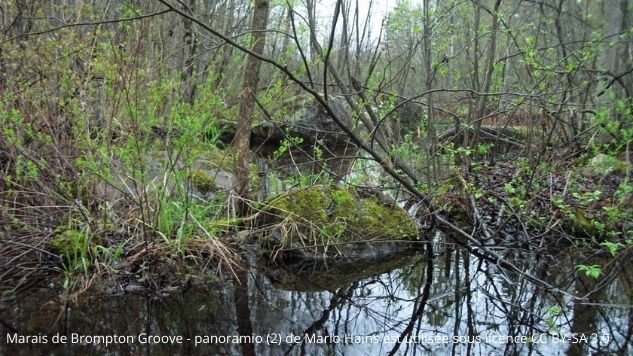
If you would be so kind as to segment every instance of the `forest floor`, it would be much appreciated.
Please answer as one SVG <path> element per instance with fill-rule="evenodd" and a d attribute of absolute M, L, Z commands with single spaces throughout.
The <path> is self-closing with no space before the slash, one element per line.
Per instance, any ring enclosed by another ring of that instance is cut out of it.
<path fill-rule="evenodd" d="M 603 248 L 614 254 L 618 248 L 623 247 L 633 239 L 633 187 L 627 175 L 626 169 L 611 169 L 603 170 L 590 165 L 578 166 L 560 165 L 556 167 L 541 167 L 533 170 L 525 163 L 525 159 L 513 159 L 492 164 L 476 164 L 445 194 L 439 197 L 438 202 L 445 212 L 456 220 L 464 222 L 488 232 L 479 234 L 483 240 L 493 240 L 495 244 L 507 246 L 513 245 L 526 246 L 540 242 L 543 237 L 554 238 L 576 244 L 584 242 L 586 247 Z"/>

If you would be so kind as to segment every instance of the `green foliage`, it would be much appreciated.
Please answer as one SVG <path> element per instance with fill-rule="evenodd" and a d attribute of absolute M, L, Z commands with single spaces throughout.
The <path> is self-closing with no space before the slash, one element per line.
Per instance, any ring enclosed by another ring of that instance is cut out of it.
<path fill-rule="evenodd" d="M 513 183 L 505 183 L 504 185 L 504 189 L 507 193 L 511 194 L 515 194 L 516 192 L 516 188 L 511 184 Z"/>
<path fill-rule="evenodd" d="M 387 31 L 387 37 L 392 40 L 403 38 L 420 38 L 423 29 L 421 21 L 423 17 L 421 8 L 408 1 L 399 1 L 396 6 L 389 15 L 386 21 Z"/>
<path fill-rule="evenodd" d="M 289 151 L 292 147 L 297 146 L 303 143 L 303 138 L 299 137 L 294 137 L 290 136 L 287 132 L 286 138 L 284 138 L 281 142 L 279 147 L 273 154 L 273 159 L 277 159 Z"/>
<path fill-rule="evenodd" d="M 162 198 L 158 207 L 158 214 L 156 223 L 157 233 L 166 244 L 174 246 L 180 254 L 184 254 L 184 248 L 187 241 L 193 237 L 206 235 L 199 229 L 206 226 L 211 228 L 215 219 L 221 210 L 221 205 L 215 201 L 207 201 L 199 199 L 178 199 L 167 195 Z"/>
<path fill-rule="evenodd" d="M 545 321 L 547 325 L 548 329 L 548 331 L 555 332 L 559 332 L 561 328 L 557 326 L 557 320 L 562 312 L 562 308 L 558 305 L 552 305 L 546 309 L 546 316 Z"/>
<path fill-rule="evenodd" d="M 576 267 L 580 272 L 584 272 L 587 276 L 595 279 L 599 278 L 602 273 L 602 269 L 601 266 L 597 265 L 587 265 L 581 264 L 576 266 Z"/>
<path fill-rule="evenodd" d="M 55 229 L 55 233 L 50 242 L 52 248 L 62 254 L 63 258 L 61 264 L 61 269 L 64 275 L 64 288 L 69 288 L 74 275 L 78 274 L 82 274 L 87 276 L 96 262 L 95 254 L 93 250 L 94 244 L 94 233 L 89 224 L 82 223 L 73 216 L 80 212 L 72 212 L 67 215 L 66 221 Z"/>
<path fill-rule="evenodd" d="M 600 244 L 600 245 L 605 247 L 613 257 L 615 257 L 620 249 L 624 247 L 624 244 L 616 242 L 616 243 L 609 241 L 605 241 Z"/>
<path fill-rule="evenodd" d="M 36 163 L 29 159 L 25 159 L 22 155 L 17 155 L 15 163 L 15 172 L 16 178 L 20 181 L 28 182 L 32 182 L 37 180 L 39 176 L 39 169 Z M 42 160 L 41 164 L 45 165 L 44 159 L 40 159 Z"/>
<path fill-rule="evenodd" d="M 600 199 L 602 192 L 598 190 L 597 190 L 593 192 L 586 192 L 582 194 L 576 191 L 572 192 L 572 196 L 578 200 L 579 200 L 581 204 L 586 205 L 591 203 Z"/>

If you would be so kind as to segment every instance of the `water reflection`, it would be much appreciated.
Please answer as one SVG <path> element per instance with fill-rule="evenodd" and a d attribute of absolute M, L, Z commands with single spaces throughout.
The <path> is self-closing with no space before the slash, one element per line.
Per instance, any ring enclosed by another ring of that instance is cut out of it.
<path fill-rule="evenodd" d="M 578 296 L 591 295 L 585 300 L 555 295 L 536 287 L 520 276 L 510 274 L 499 267 L 464 250 L 438 240 L 427 248 L 408 251 L 362 263 L 354 261 L 327 264 L 316 262 L 275 266 L 258 261 L 253 268 L 239 272 L 236 279 L 210 285 L 201 285 L 165 296 L 134 294 L 107 296 L 96 293 L 84 295 L 77 305 L 63 303 L 48 289 L 34 290 L 29 294 L 0 304 L 2 340 L 0 354 L 155 354 L 334 355 L 433 354 L 450 355 L 473 354 L 626 354 L 631 346 L 633 315 L 631 311 L 631 272 L 626 270 L 610 279 L 598 280 L 578 275 L 574 267 L 578 263 L 561 257 L 547 258 L 516 250 L 498 251 L 524 270 Z M 19 345 L 7 342 L 8 328 L 15 328 L 20 335 L 46 335 L 49 341 L 57 333 L 69 336 L 132 335 L 134 343 L 88 344 L 37 344 Z M 183 337 L 183 342 L 142 343 L 139 334 Z M 244 342 L 250 338 L 260 342 L 255 344 Z"/>

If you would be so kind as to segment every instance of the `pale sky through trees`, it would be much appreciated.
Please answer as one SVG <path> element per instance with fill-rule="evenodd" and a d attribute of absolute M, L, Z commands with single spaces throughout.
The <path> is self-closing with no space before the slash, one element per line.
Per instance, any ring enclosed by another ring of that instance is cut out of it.
<path fill-rule="evenodd" d="M 380 28 L 383 20 L 391 10 L 395 7 L 397 0 L 374 0 L 370 10 L 370 1 L 366 0 L 358 0 L 360 23 L 363 27 L 368 16 L 367 15 L 368 11 L 372 10 L 369 17 L 370 33 L 372 40 L 376 39 L 380 32 Z M 316 7 L 318 25 L 317 28 L 317 33 L 319 40 L 329 36 L 333 13 L 335 8 L 336 0 L 319 0 Z M 350 20 L 351 22 L 355 11 L 356 4 L 356 0 L 351 0 Z M 341 28 L 340 18 L 337 27 L 337 34 Z M 418 3 L 422 0 L 413 0 L 412 3 Z M 300 11 L 303 13 L 305 12 L 305 5 Z"/>

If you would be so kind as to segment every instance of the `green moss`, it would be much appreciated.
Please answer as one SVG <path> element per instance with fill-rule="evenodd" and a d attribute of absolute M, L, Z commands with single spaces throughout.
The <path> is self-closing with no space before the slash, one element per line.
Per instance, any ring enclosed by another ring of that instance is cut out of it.
<path fill-rule="evenodd" d="M 360 224 L 364 229 L 366 234 L 372 236 L 398 237 L 399 236 L 414 236 L 417 232 L 417 228 L 415 224 L 409 216 L 404 210 L 397 207 L 393 208 L 380 204 L 376 198 L 371 197 L 361 200 L 363 215 Z"/>
<path fill-rule="evenodd" d="M 219 149 L 202 150 L 196 153 L 202 158 L 201 163 L 202 163 L 201 168 L 208 169 L 217 169 L 225 171 L 232 172 L 234 168 L 237 157 L 237 152 L 232 148 L 228 148 L 223 150 Z"/>
<path fill-rule="evenodd" d="M 606 232 L 610 230 L 619 231 L 618 227 L 611 223 L 609 223 L 607 217 L 599 212 L 580 207 L 576 207 L 573 215 L 568 216 L 568 217 L 564 224 L 568 226 L 576 233 L 583 233 L 594 238 L 602 238 L 606 237 Z M 588 215 L 592 216 L 591 219 Z"/>
<path fill-rule="evenodd" d="M 401 239 L 417 235 L 417 228 L 415 223 L 402 208 L 383 205 L 375 198 L 360 198 L 354 190 L 341 187 L 330 188 L 323 186 L 312 186 L 312 187 L 292 190 L 283 194 L 272 201 L 268 210 L 270 216 L 274 217 L 274 221 L 278 222 L 283 220 L 293 222 L 302 227 L 304 238 L 301 243 L 306 243 L 305 239 L 315 238 L 320 241 L 312 241 L 316 244 L 322 243 L 324 237 L 328 242 L 357 241 L 384 239 Z M 286 241 L 286 246 L 296 245 L 290 237 L 290 241 Z"/>
<path fill-rule="evenodd" d="M 87 244 L 86 235 L 80 231 L 73 229 L 62 230 L 57 228 L 56 233 L 53 237 L 50 242 L 51 246 L 57 251 L 65 256 L 70 256 L 75 250 L 80 249 Z"/>
<path fill-rule="evenodd" d="M 202 193 L 208 193 L 214 190 L 216 190 L 217 186 L 216 182 L 214 177 L 210 175 L 207 171 L 197 170 L 191 173 L 190 180 L 192 185 Z"/>
<path fill-rule="evenodd" d="M 336 215 L 343 216 L 348 214 L 353 211 L 358 211 L 361 207 L 359 203 L 359 199 L 356 193 L 350 190 L 346 189 L 342 187 L 337 187 L 331 192 L 331 196 L 335 204 L 335 211 Z"/>
<path fill-rule="evenodd" d="M 299 221 L 305 221 L 317 224 L 323 224 L 328 222 L 328 218 L 327 209 L 329 205 L 329 190 L 322 186 L 316 186 L 305 189 L 292 190 L 277 198 L 273 201 L 271 205 L 274 210 L 276 215 L 285 217 L 290 216 Z"/>
<path fill-rule="evenodd" d="M 575 217 L 572 222 L 580 228 L 584 230 L 589 231 L 593 229 L 591 221 L 585 217 L 585 213 L 583 209 L 577 208 L 575 214 L 574 213 Z"/>
<path fill-rule="evenodd" d="M 250 183 L 251 187 L 259 187 L 260 184 L 259 169 L 256 163 L 249 163 L 249 175 Z"/>

